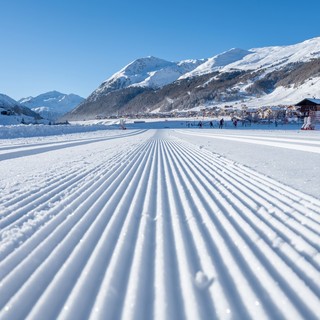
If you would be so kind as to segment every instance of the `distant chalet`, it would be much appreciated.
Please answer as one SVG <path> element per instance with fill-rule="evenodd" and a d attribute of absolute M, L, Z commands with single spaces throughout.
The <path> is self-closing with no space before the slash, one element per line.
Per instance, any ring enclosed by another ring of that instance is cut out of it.
<path fill-rule="evenodd" d="M 305 116 L 308 116 L 311 110 L 312 111 L 320 111 L 320 99 L 314 99 L 306 98 L 304 99 L 295 105 L 296 106 L 300 107 L 300 109 L 301 113 Z"/>

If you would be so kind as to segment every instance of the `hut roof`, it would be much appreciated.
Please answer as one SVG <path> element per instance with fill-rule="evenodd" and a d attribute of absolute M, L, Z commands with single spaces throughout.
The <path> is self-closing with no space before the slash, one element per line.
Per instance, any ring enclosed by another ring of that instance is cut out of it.
<path fill-rule="evenodd" d="M 306 98 L 304 99 L 295 105 L 295 106 L 308 105 L 320 105 L 320 99 L 314 99 L 316 98 L 309 99 L 311 98 Z"/>

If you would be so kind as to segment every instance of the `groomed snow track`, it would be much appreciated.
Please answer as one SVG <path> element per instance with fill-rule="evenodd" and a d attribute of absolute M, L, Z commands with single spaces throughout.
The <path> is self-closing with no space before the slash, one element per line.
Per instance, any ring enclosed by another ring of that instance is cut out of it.
<path fill-rule="evenodd" d="M 94 165 L 72 167 L 56 172 L 45 172 L 37 177 L 37 187 L 25 190 L 14 196 L 3 192 L 0 198 L 0 319 L 238 319 L 320 319 L 320 201 L 264 176 L 252 170 L 175 137 L 173 133 L 165 130 L 151 131 L 137 133 L 135 143 L 128 143 L 103 155 Z M 86 141 L 97 144 L 107 148 L 108 139 Z M 18 151 L 7 149 L 16 156 Z M 124 135 L 113 139 L 124 139 Z"/>

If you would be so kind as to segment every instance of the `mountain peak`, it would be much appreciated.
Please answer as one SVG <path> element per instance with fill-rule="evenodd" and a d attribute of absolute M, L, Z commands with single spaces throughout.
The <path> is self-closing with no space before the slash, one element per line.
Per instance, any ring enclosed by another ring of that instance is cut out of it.
<path fill-rule="evenodd" d="M 23 105 L 35 111 L 40 113 L 43 117 L 52 120 L 71 110 L 81 103 L 85 99 L 75 94 L 66 94 L 53 90 L 39 95 L 35 97 L 31 97 L 20 99 L 19 102 Z"/>
<path fill-rule="evenodd" d="M 113 77 L 117 75 L 118 74 L 119 76 L 124 75 L 132 75 L 144 73 L 148 73 L 148 72 L 160 69 L 173 64 L 173 62 L 171 62 L 152 56 L 148 56 L 146 57 L 140 58 L 133 61 L 126 66 L 122 69 L 116 74 Z"/>
<path fill-rule="evenodd" d="M 4 94 L 1 94 L 0 92 L 0 107 L 3 106 L 8 106 L 13 107 L 11 106 L 19 105 L 19 103 L 15 100 L 8 96 Z"/>
<path fill-rule="evenodd" d="M 203 63 L 203 60 L 188 60 L 177 62 L 172 62 L 152 56 L 148 56 L 146 57 L 140 58 L 133 61 L 102 83 L 99 88 L 94 91 L 89 97 L 88 99 L 94 101 L 100 95 L 105 95 L 111 92 L 130 87 L 140 87 L 159 88 L 176 80 L 183 74 L 192 70 L 202 63 Z"/>

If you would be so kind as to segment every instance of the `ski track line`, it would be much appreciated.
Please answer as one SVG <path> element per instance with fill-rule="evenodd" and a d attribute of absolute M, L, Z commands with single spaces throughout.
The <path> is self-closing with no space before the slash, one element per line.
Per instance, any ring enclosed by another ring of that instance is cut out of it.
<path fill-rule="evenodd" d="M 112 259 L 109 254 L 105 255 L 106 250 L 105 246 L 109 247 L 119 243 L 115 237 L 117 228 L 121 228 L 123 224 L 130 217 L 123 214 L 127 211 L 118 212 L 118 209 L 124 200 L 122 197 L 125 192 L 125 197 L 129 194 L 134 195 L 136 188 L 135 182 L 140 184 L 139 175 L 144 165 L 145 158 L 151 154 L 150 149 L 144 154 L 142 159 L 138 158 L 130 169 L 129 177 L 133 177 L 129 182 L 133 185 L 127 189 L 127 184 L 123 179 L 113 194 L 110 200 L 101 211 L 101 213 L 96 219 L 90 228 L 94 228 L 100 232 L 87 232 L 82 239 L 82 244 L 87 247 L 83 249 L 80 245 L 72 254 L 77 258 L 70 258 L 64 265 L 65 270 L 69 268 L 73 277 L 79 273 L 80 275 L 78 285 L 85 285 L 84 290 L 88 291 L 88 275 L 90 280 L 94 286 L 89 286 L 89 290 L 92 289 L 90 297 L 94 298 L 96 295 L 94 291 L 98 289 L 104 269 L 105 263 L 102 262 L 106 259 Z M 69 308 L 68 299 L 75 300 L 79 299 L 83 301 L 82 290 L 74 289 L 69 298 L 62 296 L 59 302 L 67 301 L 64 306 L 56 306 L 52 305 L 43 307 L 43 304 L 39 304 L 44 315 L 47 314 L 49 308 L 56 312 L 62 307 L 63 312 L 61 316 L 63 318 L 65 313 L 71 312 L 71 317 L 79 313 L 83 318 L 88 309 L 81 310 L 81 306 L 88 306 L 88 297 L 84 304 L 74 304 Z M 54 297 L 57 293 L 56 282 L 53 286 L 49 287 L 43 297 L 44 302 L 50 300 L 51 295 Z M 61 284 L 65 283 L 67 277 L 69 273 L 64 270 L 58 273 L 56 277 Z M 112 315 L 112 307 L 116 307 L 118 304 L 109 304 L 109 311 Z M 123 274 L 118 274 L 120 278 L 117 280 L 125 281 Z M 88 254 L 93 253 L 86 260 L 83 250 Z M 122 267 L 128 267 L 130 264 L 123 263 Z M 136 232 L 132 227 L 129 232 Z M 137 220 L 134 214 L 131 219 Z M 130 241 L 125 245 L 132 246 Z M 33 312 L 39 313 L 36 307 Z M 88 272 L 86 265 L 90 265 Z M 106 229 L 103 227 L 109 222 Z M 121 255 L 121 258 L 128 258 L 125 256 Z M 85 282 L 82 281 L 82 276 L 85 280 Z M 110 214 L 111 212 L 114 212 L 111 217 Z M 115 257 L 115 253 L 111 257 Z M 99 279 L 95 280 L 96 276 Z"/>
<path fill-rule="evenodd" d="M 283 138 L 279 136 L 275 137 L 271 137 L 252 135 L 246 135 L 232 134 L 228 134 L 222 133 L 224 134 L 214 133 L 210 133 L 212 132 L 208 133 L 197 133 L 206 136 L 214 136 L 212 137 L 218 136 L 229 137 L 240 138 L 258 140 L 274 141 L 276 142 L 280 141 L 281 142 L 289 142 L 301 144 L 305 144 L 320 145 L 320 142 L 318 137 L 316 141 L 310 141 L 309 137 L 304 139 L 298 139 L 293 137 L 291 138 Z M 182 133 L 181 130 L 180 133 Z"/>
<path fill-rule="evenodd" d="M 228 319 L 320 319 L 320 254 L 319 250 L 320 208 L 319 201 L 236 163 L 170 135 L 163 129 L 149 133 L 141 132 L 142 141 L 130 147 L 125 146 L 89 168 L 64 172 L 56 179 L 52 177 L 42 181 L 46 188 L 20 194 L 16 201 L 12 198 L 8 206 L 14 218 L 6 211 L 6 228 L 20 231 L 27 223 L 36 226 L 14 250 L 3 251 L 0 262 L 0 319 Z M 37 221 L 37 213 L 43 213 L 47 220 Z M 47 193 L 54 197 L 52 204 Z"/>
<path fill-rule="evenodd" d="M 208 296 L 205 298 L 220 302 L 215 304 L 211 302 L 214 312 L 211 316 L 226 319 L 233 317 L 230 304 L 234 304 L 236 309 L 237 304 L 234 291 L 232 302 L 228 301 L 227 293 L 225 292 L 226 288 L 230 288 L 234 289 L 230 280 L 223 277 L 221 281 L 225 285 L 223 287 L 218 283 L 209 297 L 205 289 L 209 288 L 217 273 L 216 268 L 220 267 L 220 263 L 215 263 L 210 259 L 205 259 L 212 255 L 216 260 L 220 262 L 218 258 L 217 249 L 211 248 L 211 254 L 208 254 L 208 249 L 203 243 L 201 235 L 197 237 L 200 233 L 195 224 L 191 224 L 196 209 L 197 211 L 197 204 L 190 203 L 189 197 L 184 197 L 184 190 L 181 190 L 180 184 L 182 180 L 178 181 L 175 179 L 179 179 L 179 175 L 176 170 L 172 171 L 174 160 L 167 146 L 167 152 L 168 163 L 166 166 L 167 174 L 171 176 L 171 182 L 174 193 L 174 198 L 172 195 L 170 198 L 173 203 L 178 199 L 181 207 L 180 210 L 183 215 L 176 213 L 172 222 L 173 226 L 180 225 L 183 233 L 178 239 L 185 238 L 184 242 L 188 244 L 185 249 L 188 260 L 180 266 L 183 268 L 189 264 L 194 267 L 190 270 L 186 270 L 187 274 L 180 280 L 183 284 L 185 279 L 189 278 L 191 283 L 195 287 L 200 289 L 202 296 Z M 243 306 L 238 304 L 237 312 L 243 315 Z M 203 275 L 204 280 L 197 280 L 197 274 Z M 202 254 L 202 261 L 196 262 L 199 259 L 197 251 Z M 181 249 L 177 248 L 177 253 L 181 251 Z M 183 292 L 189 288 L 182 288 Z M 186 311 L 186 316 L 190 315 L 188 311 Z M 188 231 L 187 228 L 190 224 L 191 226 Z M 186 297 L 187 301 L 191 298 Z M 177 187 L 180 189 L 178 193 Z M 189 202 L 189 206 L 185 205 Z M 194 237 L 191 233 L 195 233 Z M 217 237 L 217 242 L 220 240 Z M 192 319 L 193 315 L 189 318 Z M 193 248 L 192 252 L 190 248 Z"/>
<path fill-rule="evenodd" d="M 248 231 L 250 230 L 245 230 L 247 231 L 246 234 L 250 234 Z M 187 155 L 186 153 L 184 158 L 188 156 Z M 305 289 L 308 291 L 308 288 Z M 180 158 L 182 158 L 181 156 Z M 236 214 L 235 216 L 237 216 Z M 289 283 L 289 282 L 288 281 L 288 283 Z M 313 300 L 313 302 L 314 302 L 314 301 Z"/>
<path fill-rule="evenodd" d="M 252 223 L 248 219 L 248 214 L 250 211 L 241 202 L 248 205 L 252 212 L 256 212 L 256 206 L 251 199 L 246 199 L 247 197 L 245 187 L 244 185 L 237 185 L 237 188 L 233 188 L 231 182 L 231 178 L 226 179 L 219 179 L 214 173 L 211 175 L 215 175 L 215 179 L 226 189 L 224 191 L 228 198 L 239 210 L 239 212 L 247 222 Z M 259 221 L 259 220 L 255 214 L 251 214 L 253 222 L 256 222 L 252 226 L 257 229 L 263 231 L 262 234 L 270 243 L 274 247 L 280 247 L 282 239 L 276 236 L 275 232 L 271 228 L 267 226 L 262 224 L 263 218 Z M 318 275 L 319 264 L 314 268 L 307 263 L 306 264 L 304 260 L 300 260 L 297 266 L 301 267 L 297 271 L 309 282 L 310 286 L 314 287 L 317 293 L 320 294 L 320 289 L 318 285 L 314 285 L 314 280 Z M 294 235 L 289 242 L 298 242 L 299 246 L 298 248 L 300 253 L 304 254 L 310 248 L 299 239 L 299 235 Z M 291 252 L 287 260 L 295 262 L 298 257 L 294 249 L 293 250 L 289 244 L 289 248 L 285 248 Z M 206 163 L 204 162 L 202 167 L 198 165 L 200 172 L 206 172 Z M 312 248 L 308 251 L 311 251 L 311 259 L 313 258 L 313 254 L 317 254 L 318 251 Z M 296 263 L 293 263 L 293 268 L 296 268 Z M 184 158 L 188 157 L 187 153 Z M 246 214 L 242 214 L 242 212 L 246 212 Z M 224 170 L 224 177 L 226 172 Z M 194 167 L 198 167 L 195 164 Z M 211 182 L 208 180 L 209 184 Z M 319 236 L 318 239 L 319 242 Z"/>
<path fill-rule="evenodd" d="M 73 141 L 75 142 L 56 142 L 48 143 L 47 146 L 42 146 L 36 147 L 38 146 L 26 147 L 20 147 L 18 151 L 0 152 L 0 161 L 9 160 L 22 157 L 30 156 L 41 153 L 46 153 L 46 152 L 58 150 L 72 147 L 76 147 L 84 145 L 112 140 L 126 138 L 137 135 L 143 134 L 147 130 L 139 130 L 137 131 L 129 132 L 114 136 L 109 136 L 101 138 L 78 140 Z"/>
<path fill-rule="evenodd" d="M 74 169 L 70 169 L 66 170 L 62 168 L 62 171 L 67 171 L 61 173 L 57 176 L 56 170 L 51 172 L 45 173 L 50 177 L 45 177 L 43 180 L 38 182 L 36 187 L 31 190 L 24 191 L 20 191 L 18 196 L 14 196 L 17 192 L 15 194 L 11 194 L 11 199 L 0 200 L 3 204 L 3 207 L 6 208 L 7 215 L 14 211 L 17 206 L 21 209 L 28 206 L 30 207 L 34 206 L 38 202 L 46 202 L 40 200 L 40 195 L 46 195 L 49 193 L 55 194 L 55 193 L 59 194 L 60 189 L 65 190 L 68 184 L 75 185 L 75 183 L 71 180 L 84 178 L 90 174 L 90 171 L 92 176 L 94 172 L 98 172 L 101 166 L 106 164 L 95 165 L 95 167 L 91 169 L 87 169 L 86 166 L 78 166 Z M 0 221 L 0 226 L 3 227 L 5 223 L 5 218 L 4 220 L 5 212 Z M 108 162 L 113 161 L 113 159 L 109 159 Z M 27 211 L 31 208 L 26 208 L 25 211 Z M 114 161 L 117 161 L 116 156 Z"/>
<path fill-rule="evenodd" d="M 0 254 L 0 257 L 4 256 L 17 247 L 21 239 L 25 238 L 26 233 L 30 236 L 41 226 L 45 224 L 55 216 L 60 213 L 62 205 L 66 201 L 57 201 L 65 195 L 71 194 L 75 189 L 78 194 L 87 189 L 102 177 L 106 177 L 109 171 L 111 172 L 118 167 L 118 163 L 124 158 L 128 158 L 128 154 L 120 156 L 117 154 L 104 163 L 96 166 L 94 169 L 88 170 L 80 174 L 78 173 L 75 178 L 72 178 L 73 173 L 69 176 L 68 183 L 63 183 L 66 187 L 61 194 L 57 192 L 62 188 L 57 188 L 49 191 L 54 195 L 51 199 L 48 195 L 46 188 L 42 189 L 37 195 L 33 195 L 31 205 L 19 209 L 15 211 L 13 211 L 12 216 L 16 216 L 18 212 L 22 217 L 17 221 L 13 220 L 14 224 L 11 224 L 4 228 L 0 232 L 0 238 L 2 242 Z M 10 237 L 12 230 L 16 230 L 21 225 L 24 232 L 20 231 L 15 237 L 13 245 L 10 241 L 8 246 L 4 245 L 7 233 Z M 52 210 L 44 210 L 47 208 L 51 208 L 58 203 L 58 206 Z M 68 198 L 66 205 L 70 205 L 70 198 Z M 108 166 L 107 170 L 101 170 L 101 168 L 105 167 Z M 30 206 L 32 210 L 29 213 L 27 210 Z M 31 225 L 29 225 L 30 219 L 33 219 Z M 37 200 L 33 200 L 34 197 Z"/>
<path fill-rule="evenodd" d="M 81 186 L 67 198 L 63 200 L 54 208 L 48 211 L 48 216 L 53 216 L 54 218 L 36 233 L 36 237 L 31 238 L 30 241 L 25 242 L 20 250 L 16 250 L 13 256 L 9 256 L 6 269 L 2 266 L 0 274 L 0 279 L 3 275 L 5 270 L 10 270 L 17 264 L 19 257 L 26 255 L 26 252 L 31 252 L 35 246 L 40 245 L 45 237 L 51 234 L 53 230 L 58 228 L 59 224 L 63 224 L 65 219 L 69 216 L 75 217 L 75 213 L 79 211 L 83 215 L 83 208 L 77 208 L 80 206 L 85 207 L 86 202 L 93 204 L 96 199 L 94 192 L 97 189 L 109 178 L 116 177 L 120 173 L 121 175 L 122 168 L 120 159 L 118 157 L 116 166 L 106 168 L 97 175 L 91 176 L 87 183 Z M 124 158 L 125 162 L 130 161 L 136 156 L 133 152 L 127 153 Z M 146 146 L 141 146 L 133 151 L 138 152 L 140 149 Z M 105 162 L 108 167 L 110 162 Z M 29 245 L 31 249 L 26 249 Z M 78 217 L 80 220 L 81 216 Z"/>
<path fill-rule="evenodd" d="M 223 174 L 228 178 L 226 183 L 228 188 L 233 188 L 233 193 L 239 193 L 239 190 L 246 190 L 246 194 L 249 195 L 253 199 L 259 198 L 260 204 L 264 204 L 265 208 L 261 207 L 257 204 L 252 206 L 254 210 L 267 210 L 269 214 L 277 214 L 276 218 L 288 225 L 293 229 L 294 233 L 299 233 L 303 239 L 307 235 L 310 242 L 319 249 L 320 238 L 316 231 L 320 226 L 304 216 L 305 211 L 305 207 L 295 203 L 291 200 L 287 201 L 281 194 L 279 196 L 279 190 L 276 192 L 272 190 L 268 191 L 268 188 L 260 181 L 256 181 L 256 183 L 251 179 L 252 186 L 249 185 L 246 180 L 242 178 L 243 174 L 239 174 L 227 166 L 223 166 Z M 319 212 L 319 206 L 317 207 L 311 206 L 315 211 L 313 212 Z M 260 195 L 258 195 L 254 192 L 257 187 L 260 191 Z M 289 206 L 282 203 L 290 203 L 290 205 L 295 207 L 295 211 Z M 296 219 L 297 214 L 304 217 Z M 206 163 L 202 169 L 206 171 Z M 306 230 L 307 226 L 311 230 Z M 287 216 L 283 214 L 287 212 Z M 304 224 L 300 224 L 302 220 Z M 207 160 L 210 161 L 210 156 Z M 303 211 L 299 212 L 298 209 Z M 204 161 L 201 158 L 200 161 Z M 242 197 L 240 193 L 240 198 Z"/>
<path fill-rule="evenodd" d="M 262 315 L 258 315 L 260 307 L 256 308 L 259 304 L 259 300 L 255 294 L 253 293 L 250 294 L 250 288 L 246 280 L 236 266 L 237 264 L 236 260 L 232 261 L 232 256 L 229 256 L 230 261 L 223 263 L 227 266 L 231 265 L 234 266 L 233 271 L 236 275 L 232 277 L 231 283 L 235 291 L 239 288 L 247 288 L 245 300 L 250 299 L 251 303 L 245 305 L 244 301 L 240 301 L 244 298 L 242 297 L 238 296 L 238 301 L 234 302 L 236 304 L 232 307 L 229 308 L 231 314 L 233 309 L 244 309 L 249 306 L 250 308 L 246 311 L 250 314 L 250 318 L 260 318 Z M 209 204 L 209 203 L 199 212 L 207 212 L 211 210 L 210 208 L 217 206 L 215 203 Z M 202 206 L 206 203 L 205 199 L 202 199 L 199 197 L 198 203 L 196 207 Z M 195 190 L 191 193 L 196 193 L 202 197 L 205 191 L 203 190 Z M 244 311 L 243 314 L 240 318 L 248 318 Z M 192 180 L 196 179 L 197 180 L 202 177 L 197 177 L 195 176 Z M 224 209 L 230 209 L 226 204 Z M 228 252 L 228 248 L 225 249 L 223 253 Z M 195 198 L 195 195 L 192 196 Z M 206 223 L 204 219 L 204 223 Z M 178 158 L 181 159 L 181 157 Z M 216 208 L 218 210 L 220 209 Z"/>
<path fill-rule="evenodd" d="M 114 187 L 122 181 L 128 169 L 119 172 L 115 171 L 113 175 L 110 187 L 106 189 L 105 186 L 109 184 L 108 179 L 93 193 L 87 204 L 83 202 L 87 194 L 80 194 L 78 207 L 69 217 L 69 219 L 63 221 L 63 227 L 56 228 L 53 233 L 47 234 L 47 238 L 36 249 L 31 252 L 30 256 L 9 273 L 2 283 L 9 282 L 14 282 L 7 292 L 0 296 L 0 305 L 6 302 L 7 299 L 11 299 L 13 304 L 21 299 L 26 302 L 23 308 L 20 309 L 8 307 L 11 303 L 7 304 L 8 314 L 13 313 L 12 317 L 23 317 L 28 308 L 32 305 L 53 276 L 55 271 L 61 267 L 63 259 L 67 257 L 72 249 L 79 241 L 88 227 L 90 226 L 95 217 L 95 211 L 102 208 L 105 202 L 103 193 L 112 194 Z M 37 288 L 37 292 L 33 292 L 34 289 L 32 283 L 36 283 L 40 282 L 42 285 Z M 29 258 L 33 256 L 37 256 L 37 261 Z M 10 295 L 14 294 L 14 290 L 18 292 L 10 298 Z M 134 156 L 139 157 L 140 152 Z M 42 258 L 39 257 L 39 251 Z"/>
<path fill-rule="evenodd" d="M 267 146 L 276 147 L 295 150 L 298 151 L 317 153 L 320 153 L 320 147 L 318 146 L 308 146 L 301 144 L 292 143 L 278 142 L 277 141 L 282 139 L 275 139 L 271 141 L 266 141 L 265 139 L 257 138 L 249 136 L 244 138 L 241 138 L 237 136 L 227 136 L 223 134 L 217 135 L 219 134 L 212 134 L 188 132 L 184 131 L 177 130 L 175 131 L 185 135 L 197 136 L 209 138 L 226 140 L 242 142 Z M 267 139 L 270 140 L 272 139 Z"/>
<path fill-rule="evenodd" d="M 96 140 L 100 141 L 102 139 L 116 138 L 126 136 L 128 136 L 128 133 L 126 132 L 122 134 L 119 134 L 119 131 L 107 131 L 107 130 L 103 132 L 103 135 L 93 137 L 89 138 L 88 137 L 84 138 L 78 138 L 76 139 L 72 138 L 73 133 L 69 134 L 71 138 L 65 136 L 66 140 L 51 140 L 56 136 L 47 136 L 44 138 L 50 140 L 47 142 L 42 142 L 44 141 L 39 142 L 25 143 L 21 145 L 22 144 L 14 143 L 8 144 L 6 145 L 2 143 L 1 142 L 5 141 L 8 142 L 8 140 L 2 140 L 1 139 L 0 146 L 0 152 L 3 150 L 9 150 L 16 149 L 18 150 L 22 148 L 32 148 L 51 145 L 54 144 L 64 144 L 72 142 L 92 141 Z M 26 138 L 32 140 L 37 138 L 39 137 L 29 137 L 31 138 Z M 136 130 L 136 132 L 141 131 L 143 130 Z M 15 138 L 13 141 L 15 142 Z"/>
<path fill-rule="evenodd" d="M 23 221 L 30 219 L 30 212 L 34 211 L 38 211 L 42 209 L 42 207 L 48 206 L 48 201 L 54 202 L 60 197 L 62 193 L 68 192 L 68 189 L 73 187 L 74 185 L 78 185 L 80 181 L 84 178 L 89 174 L 94 174 L 95 171 L 99 170 L 99 168 L 94 168 L 91 172 L 84 170 L 81 172 L 76 171 L 72 173 L 63 176 L 59 176 L 53 181 L 46 183 L 46 187 L 42 188 L 38 188 L 38 191 L 33 190 L 22 195 L 13 204 L 9 202 L 5 204 L 6 210 L 8 212 L 6 216 L 0 220 L 0 225 L 1 231 L 10 224 L 14 223 L 17 225 Z"/>
<path fill-rule="evenodd" d="M 49 184 L 55 184 L 61 180 L 66 179 L 69 174 L 74 174 L 78 170 L 84 171 L 84 168 L 70 169 L 64 172 L 60 172 L 58 176 L 56 172 L 53 174 L 48 172 L 48 176 L 43 179 L 44 180 L 39 182 L 31 191 L 28 187 L 27 191 L 23 192 L 23 190 L 14 190 L 14 193 L 10 191 L 7 195 L 2 195 L 0 202 L 5 208 L 10 208 L 8 207 L 16 205 L 18 206 L 24 203 L 31 202 L 27 198 L 33 195 L 41 190 L 44 185 L 47 189 Z M 2 212 L 1 214 L 3 218 L 6 214 L 10 214 L 9 209 L 7 213 Z"/>

